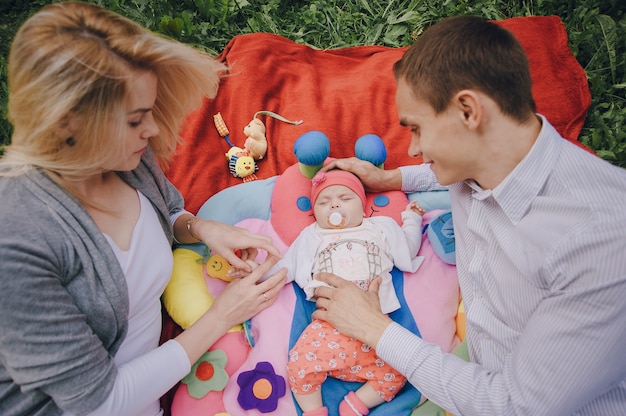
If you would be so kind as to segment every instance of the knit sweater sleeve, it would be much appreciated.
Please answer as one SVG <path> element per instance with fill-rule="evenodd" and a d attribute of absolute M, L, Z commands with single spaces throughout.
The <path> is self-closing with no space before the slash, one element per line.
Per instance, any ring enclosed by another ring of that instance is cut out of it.
<path fill-rule="evenodd" d="M 28 176 L 1 179 L 0 186 L 3 202 L 0 207 L 0 215 L 11 220 L 0 222 L 0 340 L 0 415 L 31 414 L 38 408 L 41 414 L 56 415 L 64 409 L 75 414 L 86 414 L 100 406 L 113 394 L 119 388 L 124 389 L 135 376 L 131 369 L 117 368 L 112 358 L 125 338 L 128 327 L 128 290 L 123 272 L 105 238 L 83 207 L 72 197 L 41 172 L 34 172 Z M 119 175 L 148 197 L 157 212 L 165 234 L 172 239 L 170 215 L 183 208 L 182 196 L 165 177 L 153 158 L 148 153 L 137 170 Z M 175 370 L 162 380 L 171 387 L 189 365 L 176 357 L 175 347 L 164 347 L 153 353 L 160 356 L 171 354 Z M 140 370 L 138 374 L 153 382 L 161 377 L 150 376 Z M 137 366 L 148 366 L 152 359 L 139 360 Z"/>
<path fill-rule="evenodd" d="M 12 218 L 0 223 L 0 287 L 0 357 L 0 415 L 30 414 L 34 408 L 44 409 L 42 414 L 58 415 L 59 407 L 81 414 L 91 410 L 104 401 L 113 387 L 118 372 L 112 357 L 126 335 L 128 305 L 125 282 L 114 256 L 108 257 L 109 246 L 83 209 L 65 193 L 55 191 L 53 183 L 40 176 L 35 181 L 19 178 L 4 181 L 0 187 L 5 198 L 0 211 L 2 218 Z"/>

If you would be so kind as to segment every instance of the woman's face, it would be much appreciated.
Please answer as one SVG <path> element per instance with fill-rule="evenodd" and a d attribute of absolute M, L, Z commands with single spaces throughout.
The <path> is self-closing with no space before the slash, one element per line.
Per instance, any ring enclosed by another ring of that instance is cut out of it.
<path fill-rule="evenodd" d="M 314 215 L 321 228 L 347 228 L 359 226 L 362 222 L 364 215 L 362 202 L 358 195 L 348 187 L 341 185 L 331 185 L 321 191 L 318 196 L 314 204 Z M 347 219 L 345 223 L 341 222 L 337 225 L 329 224 L 328 219 L 333 212 L 342 212 Z"/>
<path fill-rule="evenodd" d="M 106 167 L 106 170 L 115 171 L 129 171 L 135 169 L 138 165 L 143 154 L 148 144 L 149 138 L 156 136 L 159 132 L 159 128 L 155 122 L 152 111 L 157 95 L 157 78 L 154 73 L 147 71 L 137 71 L 133 74 L 133 78 L 130 82 L 129 94 L 126 101 L 126 108 L 123 132 L 125 138 L 123 154 L 113 162 L 111 166 Z"/>

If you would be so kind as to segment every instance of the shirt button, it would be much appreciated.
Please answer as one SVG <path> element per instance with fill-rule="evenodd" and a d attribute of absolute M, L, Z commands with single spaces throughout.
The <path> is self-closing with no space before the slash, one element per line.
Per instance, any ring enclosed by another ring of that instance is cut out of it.
<path fill-rule="evenodd" d="M 491 339 L 490 335 L 487 333 L 483 332 L 482 334 L 482 338 L 487 341 Z"/>

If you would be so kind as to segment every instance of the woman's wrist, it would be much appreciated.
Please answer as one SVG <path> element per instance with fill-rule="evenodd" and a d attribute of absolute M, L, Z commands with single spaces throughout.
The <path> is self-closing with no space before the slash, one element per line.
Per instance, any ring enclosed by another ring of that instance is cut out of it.
<path fill-rule="evenodd" d="M 201 237 L 202 233 L 200 232 L 201 224 L 204 220 L 191 214 L 186 213 L 178 217 L 173 225 L 175 238 L 176 242 L 186 244 L 191 244 L 203 241 Z"/>
<path fill-rule="evenodd" d="M 215 343 L 218 339 L 222 337 L 232 325 L 227 324 L 221 315 L 216 311 L 210 308 L 204 314 L 199 317 L 197 321 L 175 338 L 178 343 L 184 348 L 192 364 Z"/>
<path fill-rule="evenodd" d="M 193 227 L 194 223 L 200 218 L 193 216 L 186 220 L 186 228 L 188 233 L 191 237 L 199 242 L 203 240 L 194 232 Z"/>

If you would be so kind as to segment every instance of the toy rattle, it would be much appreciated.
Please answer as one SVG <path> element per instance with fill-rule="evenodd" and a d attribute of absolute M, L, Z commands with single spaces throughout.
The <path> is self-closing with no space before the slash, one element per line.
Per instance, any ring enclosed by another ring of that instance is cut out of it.
<path fill-rule="evenodd" d="M 257 179 L 255 173 L 258 169 L 256 161 L 264 158 L 266 154 L 268 145 L 266 135 L 266 129 L 264 123 L 256 117 L 260 115 L 267 115 L 289 124 L 298 125 L 302 123 L 302 120 L 292 121 L 270 111 L 259 111 L 254 114 L 253 119 L 244 127 L 243 132 L 246 137 L 243 148 L 235 146 L 229 139 L 229 131 L 220 113 L 214 114 L 214 122 L 219 135 L 225 139 L 231 148 L 225 155 L 228 162 L 230 172 L 235 177 L 241 178 L 245 182 Z"/>

